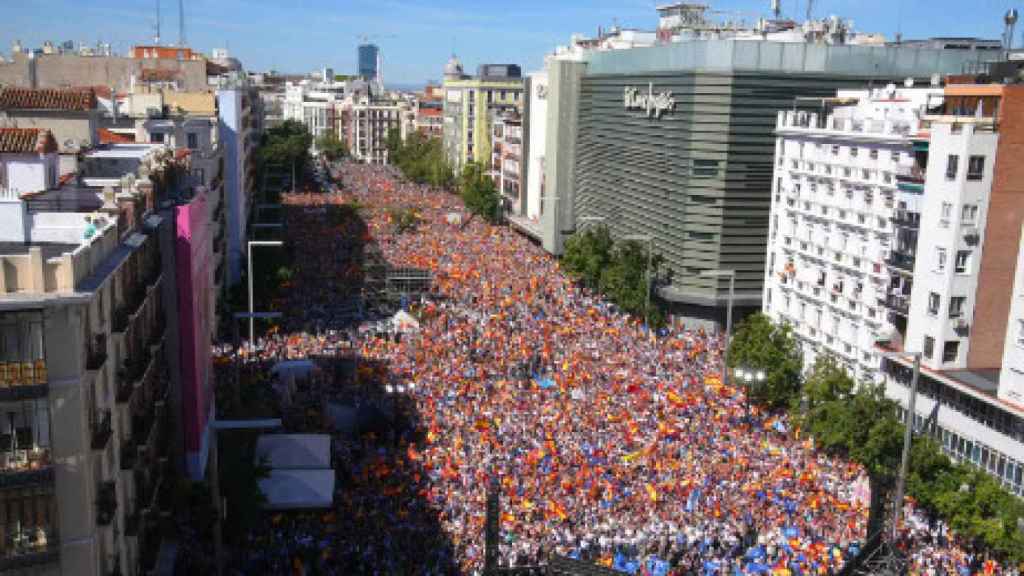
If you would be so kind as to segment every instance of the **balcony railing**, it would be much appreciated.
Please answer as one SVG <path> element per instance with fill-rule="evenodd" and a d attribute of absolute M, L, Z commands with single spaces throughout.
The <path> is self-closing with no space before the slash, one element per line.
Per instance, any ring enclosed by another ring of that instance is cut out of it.
<path fill-rule="evenodd" d="M 120 468 L 125 471 L 135 469 L 136 466 L 139 460 L 138 455 L 138 447 L 132 438 L 128 438 L 121 443 L 120 454 Z"/>
<path fill-rule="evenodd" d="M 910 297 L 906 295 L 888 295 L 884 302 L 886 307 L 900 315 L 904 316 L 908 316 L 909 312 L 909 301 Z"/>
<path fill-rule="evenodd" d="M 106 481 L 101 484 L 99 488 L 96 502 L 97 512 L 97 524 L 101 526 L 107 526 L 112 522 L 117 510 L 117 506 L 116 485 L 114 481 Z"/>
<path fill-rule="evenodd" d="M 916 229 L 920 228 L 920 214 L 906 211 L 897 211 L 893 217 L 894 226 L 903 228 Z"/>
<path fill-rule="evenodd" d="M 112 434 L 111 423 L 111 415 L 109 411 L 100 411 L 91 424 L 92 434 L 92 446 L 93 450 L 104 450 L 107 446 L 110 440 Z"/>
<path fill-rule="evenodd" d="M 54 475 L 49 448 L 35 448 L 0 452 L 0 490 L 21 487 L 54 484 Z"/>
<path fill-rule="evenodd" d="M 913 273 L 916 258 L 914 257 L 916 256 L 899 252 L 892 252 L 886 260 L 886 264 L 892 267 Z"/>

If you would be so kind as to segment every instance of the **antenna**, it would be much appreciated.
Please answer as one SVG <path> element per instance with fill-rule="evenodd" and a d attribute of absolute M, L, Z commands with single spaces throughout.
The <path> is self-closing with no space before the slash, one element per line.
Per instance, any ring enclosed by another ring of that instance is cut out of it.
<path fill-rule="evenodd" d="M 1015 27 L 1018 20 L 1018 10 L 1010 8 L 1004 16 L 1005 31 L 1004 36 L 1004 42 L 1005 50 L 1009 51 L 1013 49 Z"/>
<path fill-rule="evenodd" d="M 178 44 L 182 47 L 186 45 L 186 36 L 185 32 L 186 30 L 184 13 L 184 0 L 179 0 L 179 35 Z"/>
<path fill-rule="evenodd" d="M 160 0 L 156 0 L 156 14 L 155 35 L 155 39 L 154 37 L 155 44 L 159 46 L 161 41 L 161 19 L 160 4 Z"/>

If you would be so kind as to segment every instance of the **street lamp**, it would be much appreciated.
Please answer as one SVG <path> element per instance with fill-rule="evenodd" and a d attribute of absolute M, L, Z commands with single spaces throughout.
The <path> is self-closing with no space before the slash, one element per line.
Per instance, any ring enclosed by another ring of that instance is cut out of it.
<path fill-rule="evenodd" d="M 650 331 L 650 315 L 649 315 L 652 286 L 651 268 L 652 264 L 653 246 L 654 240 L 651 235 L 641 234 L 623 236 L 623 240 L 630 241 L 645 242 L 647 251 L 647 262 L 645 270 L 645 287 L 646 285 L 644 316 L 645 316 L 645 325 Z"/>
<path fill-rule="evenodd" d="M 709 270 L 700 272 L 700 277 L 705 278 L 729 278 L 729 293 L 727 307 L 726 334 L 725 339 L 725 348 L 723 354 L 723 364 L 722 373 L 723 385 L 728 385 L 728 364 L 729 348 L 731 341 L 731 334 L 734 292 L 736 270 Z"/>
<path fill-rule="evenodd" d="M 892 541 L 896 541 L 903 508 L 904 493 L 906 477 L 908 473 L 916 399 L 921 364 L 922 352 L 889 352 L 881 354 L 882 358 L 904 360 L 907 355 L 913 357 L 913 372 L 906 419 L 900 470 L 897 480 L 896 493 L 894 503 L 894 518 L 892 530 Z"/>
<path fill-rule="evenodd" d="M 751 393 L 755 384 L 761 384 L 766 381 L 767 375 L 765 371 L 761 369 L 756 369 L 741 367 L 735 369 L 734 374 L 737 380 L 744 384 L 747 392 L 746 413 L 749 422 L 750 415 Z M 723 372 L 727 371 L 727 367 L 724 371 Z"/>
<path fill-rule="evenodd" d="M 283 246 L 283 241 L 249 241 L 247 246 L 248 268 L 248 290 L 249 312 L 249 341 L 251 346 L 255 346 L 254 329 L 254 312 L 253 279 L 254 275 L 252 253 L 253 247 L 270 246 Z"/>

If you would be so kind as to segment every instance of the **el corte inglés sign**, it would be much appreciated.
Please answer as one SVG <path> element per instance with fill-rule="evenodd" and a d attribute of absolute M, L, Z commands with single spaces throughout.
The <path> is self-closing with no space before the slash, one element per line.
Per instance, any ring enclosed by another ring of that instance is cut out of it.
<path fill-rule="evenodd" d="M 644 112 L 648 118 L 659 119 L 667 112 L 675 111 L 676 102 L 671 92 L 663 92 L 655 94 L 653 90 L 653 83 L 650 83 L 646 94 L 636 87 L 626 87 L 624 91 L 624 104 L 626 110 Z"/>

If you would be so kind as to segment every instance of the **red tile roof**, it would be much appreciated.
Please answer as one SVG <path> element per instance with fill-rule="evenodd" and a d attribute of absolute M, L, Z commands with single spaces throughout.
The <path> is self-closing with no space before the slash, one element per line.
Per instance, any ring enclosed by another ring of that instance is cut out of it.
<path fill-rule="evenodd" d="M 101 144 L 125 144 L 134 143 L 135 139 L 127 135 L 115 132 L 101 127 L 98 131 L 99 140 Z"/>
<path fill-rule="evenodd" d="M 23 110 L 28 109 L 51 110 L 87 111 L 98 107 L 95 92 L 92 88 L 76 89 L 33 89 L 8 87 L 0 90 L 0 110 Z"/>
<path fill-rule="evenodd" d="M 0 128 L 0 153 L 52 153 L 58 150 L 56 141 L 49 130 L 36 129 Z"/>

